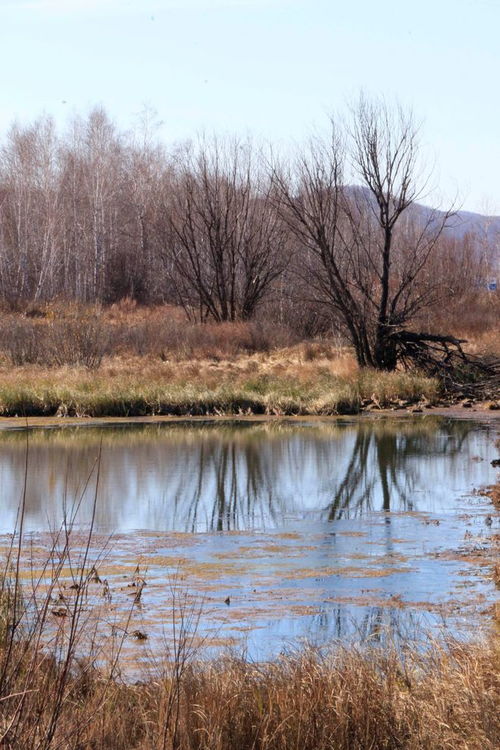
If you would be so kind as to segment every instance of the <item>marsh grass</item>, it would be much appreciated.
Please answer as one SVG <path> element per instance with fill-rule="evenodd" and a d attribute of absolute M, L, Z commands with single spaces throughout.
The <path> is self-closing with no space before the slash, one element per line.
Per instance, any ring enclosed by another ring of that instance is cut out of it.
<path fill-rule="evenodd" d="M 47 367 L 57 367 L 63 365 L 80 365 L 92 369 L 98 369 L 105 354 L 112 356 L 150 356 L 165 360 L 192 358 L 201 359 L 205 357 L 226 358 L 249 352 L 265 352 L 299 342 L 300 338 L 291 331 L 265 320 L 258 322 L 210 323 L 198 324 L 190 323 L 179 309 L 168 306 L 141 308 L 137 306 L 116 305 L 106 308 L 69 302 L 27 307 L 24 314 L 4 312 L 0 317 L 0 348 L 14 365 L 36 364 Z"/>
<path fill-rule="evenodd" d="M 437 381 L 415 374 L 401 372 L 385 373 L 358 370 L 347 352 L 339 351 L 336 357 L 303 360 L 301 347 L 268 354 L 241 355 L 232 360 L 185 360 L 172 363 L 148 358 L 107 359 L 98 372 L 90 372 L 84 367 L 64 367 L 47 369 L 37 366 L 0 368 L 0 416 L 84 416 L 93 417 L 167 415 L 175 416 L 264 414 L 273 415 L 330 415 L 359 413 L 365 401 L 373 401 L 381 408 L 394 406 L 401 402 L 415 402 L 424 399 L 431 404 L 439 400 L 439 386 Z"/>
<path fill-rule="evenodd" d="M 105 679 L 97 668 L 78 659 L 65 682 L 54 731 L 51 724 L 61 684 L 61 665 L 54 656 L 40 655 L 17 668 L 20 679 L 28 667 L 31 675 L 28 688 L 24 679 L 10 686 L 13 692 L 0 703 L 4 746 L 12 749 L 47 748 L 126 750 L 156 748 L 186 750 L 280 749 L 328 750 L 380 750 L 446 748 L 457 750 L 496 750 L 500 741 L 500 699 L 499 650 L 492 645 L 456 645 L 436 647 L 425 653 L 366 650 L 337 648 L 326 656 L 307 649 L 266 664 L 251 664 L 243 658 L 227 657 L 207 663 L 188 660 L 181 651 L 178 661 L 137 684 Z M 22 713 L 18 710 L 21 692 Z"/>
<path fill-rule="evenodd" d="M 23 312 L 4 312 L 0 317 L 0 416 L 132 416 L 165 415 L 184 416 L 256 414 L 285 415 L 328 415 L 357 413 L 370 401 L 375 409 L 390 407 L 402 402 L 435 404 L 440 395 L 439 383 L 416 372 L 383 373 L 359 369 L 352 352 L 339 338 L 303 340 L 293 331 L 266 320 L 216 324 L 190 324 L 181 311 L 173 306 L 143 307 L 128 300 L 108 307 L 78 305 L 73 302 L 56 302 L 30 306 Z M 486 331 L 474 330 L 470 350 L 476 352 L 499 350 L 498 326 L 491 321 Z"/>

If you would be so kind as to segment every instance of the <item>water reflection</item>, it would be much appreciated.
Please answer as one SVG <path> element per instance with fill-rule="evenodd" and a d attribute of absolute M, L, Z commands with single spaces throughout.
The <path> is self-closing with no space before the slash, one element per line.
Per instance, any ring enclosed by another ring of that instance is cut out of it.
<path fill-rule="evenodd" d="M 328 513 L 329 521 L 345 517 L 354 517 L 368 510 L 374 510 L 377 500 L 381 500 L 377 509 L 386 511 L 397 510 L 416 511 L 412 492 L 415 487 L 426 483 L 422 476 L 430 462 L 453 467 L 454 461 L 442 461 L 447 458 L 452 459 L 460 455 L 464 461 L 471 457 L 464 452 L 464 445 L 471 434 L 470 426 L 463 423 L 443 423 L 439 428 L 431 429 L 392 430 L 388 429 L 370 429 L 363 425 L 358 430 L 349 462 L 344 475 L 335 491 Z"/>
<path fill-rule="evenodd" d="M 204 602 L 199 636 L 246 643 L 250 657 L 267 658 L 303 638 L 320 646 L 331 641 L 407 642 L 438 630 L 446 617 L 449 632 L 464 634 L 479 627 L 495 594 L 492 582 L 461 554 L 477 547 L 498 527 L 485 525 L 486 499 L 470 497 L 471 489 L 494 482 L 495 431 L 483 425 L 428 416 L 418 420 L 168 423 L 34 430 L 28 432 L 28 475 L 25 531 L 42 531 L 59 526 L 65 505 L 70 509 L 81 500 L 80 521 L 89 522 L 96 482 L 96 459 L 101 451 L 96 528 L 107 533 L 92 540 L 101 578 L 108 583 L 110 618 L 129 617 L 130 580 L 139 564 L 148 581 L 127 628 L 146 632 L 151 649 L 160 648 L 171 618 L 170 582 L 174 580 L 191 596 Z M 12 532 L 23 487 L 27 432 L 22 430 L 0 432 L 1 529 Z M 45 564 L 50 534 L 26 534 L 26 568 Z M 129 638 L 126 647 L 133 656 L 138 645 Z M 108 531 L 116 534 L 103 553 Z M 97 583 L 95 596 L 104 599 Z"/>
<path fill-rule="evenodd" d="M 265 628 L 265 639 L 259 631 L 251 632 L 245 640 L 244 652 L 252 658 L 256 660 L 273 658 L 278 653 L 292 652 L 306 644 L 315 648 L 331 648 L 334 643 L 348 644 L 390 647 L 404 647 L 411 643 L 417 647 L 428 642 L 429 637 L 436 637 L 437 629 L 442 619 L 425 613 L 379 606 L 347 607 L 343 605 L 336 605 L 329 608 L 323 608 L 315 615 L 302 617 L 284 616 L 277 623 L 272 621 L 259 624 Z M 227 636 L 238 636 L 237 631 L 227 630 Z"/>
<path fill-rule="evenodd" d="M 139 529 L 191 532 L 280 529 L 302 518 L 329 521 L 357 518 L 371 511 L 426 511 L 445 512 L 456 503 L 456 493 L 489 482 L 492 443 L 488 429 L 473 423 L 428 417 L 417 421 L 254 423 L 152 424 L 35 430 L 29 434 L 29 473 L 27 499 L 27 528 L 38 531 L 60 523 L 63 505 L 81 500 L 81 522 L 89 521 L 95 478 L 95 462 L 102 442 L 97 528 L 114 532 Z M 5 532 L 13 528 L 23 484 L 26 436 L 21 430 L 0 433 L 0 486 L 3 510 L 1 526 Z"/>
<path fill-rule="evenodd" d="M 311 630 L 314 634 L 315 640 L 319 645 L 331 643 L 332 639 L 343 643 L 351 641 L 383 645 L 399 643 L 401 644 L 419 640 L 426 632 L 426 628 L 430 631 L 435 619 L 410 610 L 378 606 L 368 606 L 353 608 L 349 608 L 344 605 L 334 605 L 329 609 L 325 609 L 312 618 Z"/>

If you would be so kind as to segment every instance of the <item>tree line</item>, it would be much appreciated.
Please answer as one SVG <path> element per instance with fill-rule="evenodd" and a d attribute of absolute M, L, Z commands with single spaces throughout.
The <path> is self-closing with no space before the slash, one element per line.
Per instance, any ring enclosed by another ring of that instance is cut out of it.
<path fill-rule="evenodd" d="M 474 283 L 481 271 L 472 238 L 458 240 L 445 231 L 453 211 L 422 210 L 418 202 L 425 199 L 429 176 L 422 170 L 419 129 L 411 112 L 400 107 L 361 97 L 345 118 L 330 121 L 327 135 L 315 137 L 282 158 L 248 140 L 207 138 L 166 148 L 145 125 L 133 132 L 120 132 L 102 107 L 96 108 L 86 117 L 76 117 L 62 136 L 49 116 L 27 125 L 12 124 L 0 149 L 0 295 L 9 305 L 64 297 L 86 303 L 112 303 L 127 296 L 144 304 L 168 302 L 182 307 L 191 320 L 220 322 L 250 319 L 262 313 L 280 322 L 292 320 L 311 329 L 334 325 L 353 344 L 360 364 L 389 369 L 422 348 L 411 325 L 422 311 L 444 303 L 449 296 Z"/>

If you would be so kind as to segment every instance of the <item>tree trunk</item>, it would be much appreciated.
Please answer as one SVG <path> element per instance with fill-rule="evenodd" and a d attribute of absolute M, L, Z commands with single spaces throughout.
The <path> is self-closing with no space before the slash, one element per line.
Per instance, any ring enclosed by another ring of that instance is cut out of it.
<path fill-rule="evenodd" d="M 383 325 L 378 328 L 374 351 L 374 364 L 377 369 L 388 371 L 395 371 L 397 364 L 397 347 L 386 325 Z"/>

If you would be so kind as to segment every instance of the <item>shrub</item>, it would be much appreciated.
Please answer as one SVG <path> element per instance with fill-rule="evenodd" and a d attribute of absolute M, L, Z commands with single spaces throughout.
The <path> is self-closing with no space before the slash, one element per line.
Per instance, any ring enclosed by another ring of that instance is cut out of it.
<path fill-rule="evenodd" d="M 111 332 L 98 315 L 80 315 L 66 320 L 54 322 L 49 328 L 47 346 L 47 364 L 59 366 L 65 365 L 76 366 L 83 366 L 89 369 L 97 369 L 100 365 L 105 354 L 109 352 L 111 341 Z"/>
<path fill-rule="evenodd" d="M 0 347 L 15 366 L 34 364 L 49 366 L 78 365 L 93 369 L 99 368 L 103 357 L 109 350 L 111 339 L 111 331 L 98 316 L 90 314 L 79 314 L 70 318 L 46 324 L 42 322 L 9 317 L 5 319 L 0 326 Z"/>
<path fill-rule="evenodd" d="M 41 358 L 45 344 L 46 334 L 44 327 L 34 322 L 25 320 L 21 318 L 9 318 L 3 320 L 0 326 L 0 346 L 10 359 L 12 363 L 17 366 L 22 366 L 28 364 L 35 364 L 39 362 Z"/>

